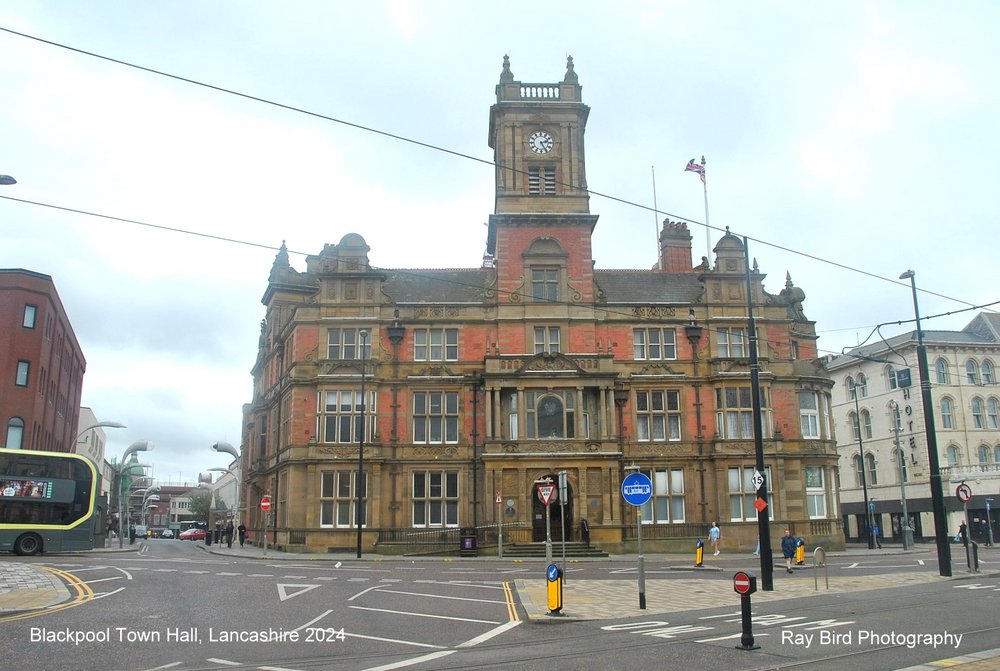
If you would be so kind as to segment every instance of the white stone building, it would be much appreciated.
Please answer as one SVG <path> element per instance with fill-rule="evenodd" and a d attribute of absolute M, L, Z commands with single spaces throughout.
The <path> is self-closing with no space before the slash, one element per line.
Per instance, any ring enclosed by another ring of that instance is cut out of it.
<path fill-rule="evenodd" d="M 916 539 L 933 539 L 934 529 L 929 483 L 928 454 L 917 361 L 917 337 L 915 331 L 860 347 L 826 362 L 836 385 L 833 391 L 833 407 L 840 464 L 840 491 L 845 537 L 863 542 L 869 535 L 869 524 L 879 525 L 882 540 L 901 540 L 902 500 L 900 482 L 904 482 L 908 512 Z M 1000 314 L 981 313 L 960 331 L 923 330 L 928 362 L 939 461 L 941 469 L 949 537 L 955 535 L 963 518 L 963 507 L 956 497 L 956 487 L 964 481 L 974 494 L 966 509 L 971 537 L 982 542 L 988 541 L 987 508 L 991 509 L 993 537 L 1000 537 L 996 506 L 1000 504 L 1000 388 L 997 368 L 1000 364 Z M 902 459 L 897 458 L 892 421 L 894 404 L 898 406 L 900 422 L 899 441 Z M 864 481 L 871 506 L 866 515 L 861 468 L 863 452 Z"/>

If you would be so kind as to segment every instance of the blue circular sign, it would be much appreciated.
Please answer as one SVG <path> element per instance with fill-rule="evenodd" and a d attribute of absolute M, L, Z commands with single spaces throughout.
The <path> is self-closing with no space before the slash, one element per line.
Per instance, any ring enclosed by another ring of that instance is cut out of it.
<path fill-rule="evenodd" d="M 627 503 L 635 506 L 639 506 L 643 505 L 649 501 L 652 495 L 652 483 L 647 475 L 636 472 L 628 475 L 623 479 L 621 487 L 622 494 Z"/>
<path fill-rule="evenodd" d="M 554 564 L 550 564 L 547 568 L 546 574 L 549 582 L 554 582 L 558 579 L 559 575 L 559 571 L 558 567 Z"/>

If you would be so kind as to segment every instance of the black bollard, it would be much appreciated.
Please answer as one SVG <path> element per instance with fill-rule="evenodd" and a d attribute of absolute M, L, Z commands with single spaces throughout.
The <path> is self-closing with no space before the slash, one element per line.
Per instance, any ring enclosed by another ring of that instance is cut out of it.
<path fill-rule="evenodd" d="M 757 590 L 756 577 L 749 573 L 740 571 L 734 575 L 734 590 L 741 596 L 741 618 L 742 628 L 740 645 L 735 649 L 744 650 L 750 650 L 759 649 L 759 645 L 755 645 L 752 628 L 751 595 Z"/>

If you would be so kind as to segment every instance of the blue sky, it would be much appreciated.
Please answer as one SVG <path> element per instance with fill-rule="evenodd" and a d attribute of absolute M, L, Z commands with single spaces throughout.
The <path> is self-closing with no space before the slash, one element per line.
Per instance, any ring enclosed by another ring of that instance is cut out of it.
<path fill-rule="evenodd" d="M 908 286 L 889 282 L 909 267 L 916 271 L 923 316 L 931 316 L 997 300 L 996 251 L 1000 84 L 994 70 L 1000 54 L 990 27 L 1000 25 L 996 3 L 883 2 L 829 3 L 771 2 L 504 2 L 502 13 L 493 5 L 465 2 L 215 2 L 125 3 L 96 0 L 87 3 L 9 2 L 0 7 L 0 27 L 489 160 L 488 116 L 505 53 L 517 80 L 558 82 L 571 54 L 591 112 L 587 130 L 588 183 L 592 190 L 651 208 L 655 170 L 658 217 L 649 210 L 593 195 L 595 259 L 599 268 L 648 268 L 654 263 L 656 222 L 667 216 L 705 222 L 702 184 L 683 168 L 690 157 L 707 157 L 710 224 L 748 237 L 771 294 L 783 289 L 786 271 L 806 293 L 805 314 L 817 322 L 822 350 L 835 353 L 865 337 L 875 324 L 913 318 Z M 493 170 L 482 163 L 1 32 L 0 171 L 19 180 L 1 195 L 274 247 L 285 241 L 292 252 L 315 253 L 352 231 L 367 238 L 372 264 L 385 267 L 477 267 L 485 248 L 485 222 L 493 208 Z M 88 360 L 83 399 L 101 418 L 128 423 L 128 429 L 107 431 L 113 455 L 140 438 L 157 445 L 148 457 L 158 477 L 192 479 L 198 470 L 227 464 L 208 447 L 219 439 L 239 444 L 241 404 L 249 401 L 264 290 L 274 250 L 117 222 L 0 198 L 0 267 L 22 267 L 52 275 Z M 962 328 L 974 312 L 928 320 L 927 328 Z M 705 248 L 705 229 L 692 222 L 696 263 Z M 292 265 L 304 269 L 303 256 L 292 253 Z"/>

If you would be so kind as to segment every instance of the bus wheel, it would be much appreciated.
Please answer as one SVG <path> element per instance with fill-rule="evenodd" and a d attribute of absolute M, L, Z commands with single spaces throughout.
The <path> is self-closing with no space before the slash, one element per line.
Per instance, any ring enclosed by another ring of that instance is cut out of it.
<path fill-rule="evenodd" d="M 18 555 L 35 555 L 40 553 L 42 549 L 42 540 L 37 534 L 31 533 L 20 536 L 16 541 L 14 547 L 14 552 Z"/>

